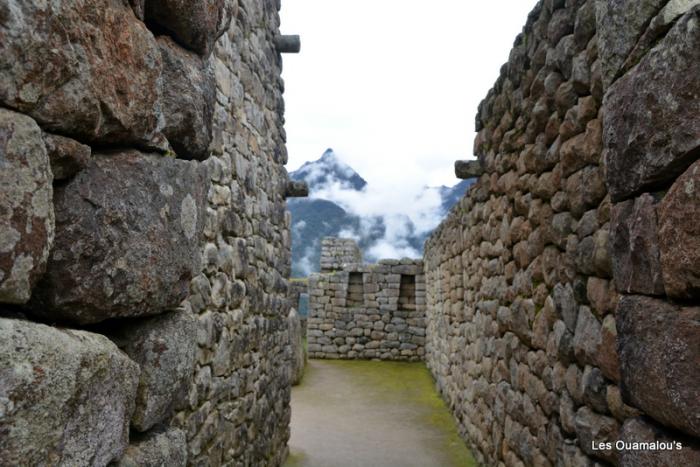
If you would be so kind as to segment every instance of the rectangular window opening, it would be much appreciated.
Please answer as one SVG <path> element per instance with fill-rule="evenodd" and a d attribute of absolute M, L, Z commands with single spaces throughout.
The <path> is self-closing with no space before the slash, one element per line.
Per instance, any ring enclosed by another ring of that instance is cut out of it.
<path fill-rule="evenodd" d="M 406 311 L 412 311 L 416 309 L 416 292 L 415 275 L 401 275 L 400 282 L 398 309 Z"/>
<path fill-rule="evenodd" d="M 355 272 L 350 272 L 348 282 L 347 298 L 346 303 L 347 307 L 360 307 L 364 306 L 364 297 L 363 274 Z"/>

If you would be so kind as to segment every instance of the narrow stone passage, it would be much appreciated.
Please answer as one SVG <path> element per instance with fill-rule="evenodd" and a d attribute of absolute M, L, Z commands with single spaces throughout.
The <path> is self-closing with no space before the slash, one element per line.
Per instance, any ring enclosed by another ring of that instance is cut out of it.
<path fill-rule="evenodd" d="M 431 376 L 423 363 L 408 363 L 363 361 L 309 360 L 302 384 L 292 390 L 292 410 L 290 455 L 285 467 L 430 467 L 466 467 L 477 465 L 459 437 L 455 424 L 448 410 L 434 388 Z"/>

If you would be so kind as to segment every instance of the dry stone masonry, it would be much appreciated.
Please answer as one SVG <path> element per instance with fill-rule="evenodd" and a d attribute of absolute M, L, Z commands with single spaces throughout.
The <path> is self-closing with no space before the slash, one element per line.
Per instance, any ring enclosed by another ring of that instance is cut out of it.
<path fill-rule="evenodd" d="M 360 251 L 354 240 L 328 237 L 322 240 L 321 264 L 322 273 L 310 275 L 308 284 L 309 302 L 309 312 L 307 327 L 308 352 L 311 358 L 400 360 L 398 361 L 418 361 L 423 359 L 425 340 L 425 285 L 422 261 L 409 259 L 395 260 L 381 260 L 376 264 L 362 264 Z"/>
<path fill-rule="evenodd" d="M 40 2 L 11 0 L 0 5 L 0 465 L 141 466 L 282 465 L 289 435 L 291 358 L 287 281 L 290 271 L 289 215 L 285 211 L 288 188 L 279 43 L 288 44 L 291 39 L 279 35 L 279 1 L 233 0 L 89 0 Z"/>
<path fill-rule="evenodd" d="M 515 466 L 594 465 L 700 465 L 700 287 L 699 226 L 700 202 L 700 6 L 696 0 L 542 0 L 530 14 L 495 85 L 479 107 L 475 152 L 479 161 L 456 164 L 457 176 L 478 176 L 477 182 L 426 242 L 425 259 L 427 298 L 426 361 L 458 422 L 462 435 L 482 464 Z M 683 449 L 617 449 L 615 442 L 682 443 Z"/>

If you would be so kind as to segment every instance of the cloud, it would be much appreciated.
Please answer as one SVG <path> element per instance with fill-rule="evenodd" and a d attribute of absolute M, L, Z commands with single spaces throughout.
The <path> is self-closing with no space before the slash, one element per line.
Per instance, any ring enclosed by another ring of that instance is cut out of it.
<path fill-rule="evenodd" d="M 350 2 L 319 0 L 290 1 L 282 1 L 281 27 L 282 33 L 301 34 L 302 46 L 300 55 L 284 55 L 285 107 L 285 124 L 291 171 L 331 145 L 373 186 L 410 184 L 421 185 L 454 184 L 453 161 L 471 157 L 477 107 L 497 78 L 502 64 L 506 62 L 513 43 L 537 0 L 466 1 L 462 0 L 434 0 L 429 3 L 417 0 L 357 0 Z"/>
<path fill-rule="evenodd" d="M 361 190 L 352 189 L 345 181 L 335 176 L 321 164 L 309 165 L 303 176 L 324 181 L 320 183 L 310 183 L 311 192 L 309 198 L 327 200 L 336 203 L 346 211 L 360 219 L 359 227 L 343 229 L 338 235 L 344 238 L 352 238 L 360 242 L 371 238 L 381 225 L 384 235 L 367 244 L 365 248 L 366 259 L 372 261 L 383 258 L 422 257 L 422 246 L 418 240 L 434 229 L 445 215 L 439 189 L 422 186 L 416 183 L 399 183 L 369 184 Z M 355 173 L 350 167 L 350 171 L 343 171 L 342 176 L 349 177 Z"/>

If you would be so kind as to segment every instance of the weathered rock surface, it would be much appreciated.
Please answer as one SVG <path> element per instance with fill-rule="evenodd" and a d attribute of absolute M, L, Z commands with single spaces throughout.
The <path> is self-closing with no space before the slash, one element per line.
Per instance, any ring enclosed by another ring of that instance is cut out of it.
<path fill-rule="evenodd" d="M 289 339 L 292 353 L 291 364 L 291 384 L 296 385 L 300 383 L 303 377 L 306 360 L 306 350 L 304 346 L 303 334 L 300 316 L 294 308 L 292 308 L 288 316 L 289 334 Z"/>
<path fill-rule="evenodd" d="M 0 302 L 19 304 L 25 303 L 30 298 L 33 286 L 44 270 L 54 236 L 54 220 L 52 176 L 45 147 L 41 137 L 41 131 L 35 121 L 29 117 L 0 108 Z"/>
<path fill-rule="evenodd" d="M 48 133 L 43 133 L 43 139 L 50 162 L 54 180 L 63 180 L 68 179 L 87 166 L 87 164 L 91 156 L 91 148 L 72 139 L 61 136 Z"/>
<path fill-rule="evenodd" d="M 92 323 L 115 317 L 154 315 L 176 307 L 187 295 L 190 280 L 200 269 L 200 240 L 204 221 L 201 217 L 208 189 L 208 183 L 204 167 L 196 163 L 132 151 L 95 154 L 87 167 L 68 183 L 56 190 L 57 231 L 55 245 L 44 276 L 37 287 L 30 306 L 34 313 L 55 319 L 63 319 L 80 323 Z"/>
<path fill-rule="evenodd" d="M 454 165 L 456 177 L 462 179 L 467 179 L 480 177 L 484 172 L 482 165 L 479 160 L 457 160 Z"/>
<path fill-rule="evenodd" d="M 652 195 L 646 193 L 637 198 L 617 203 L 613 206 L 611 218 L 612 256 L 613 272 L 616 286 L 620 292 L 654 295 L 662 295 L 664 291 L 660 258 L 660 245 L 658 236 L 657 217 L 657 203 Z"/>
<path fill-rule="evenodd" d="M 631 448 L 621 450 L 619 457 L 620 467 L 632 467 L 687 466 L 700 465 L 700 445 L 697 441 L 687 437 L 680 436 L 676 433 L 671 434 L 644 417 L 638 417 L 627 420 L 622 427 L 620 434 L 620 440 Z M 634 450 L 634 443 L 663 443 L 665 447 L 650 448 L 642 446 Z M 680 449 L 676 443 L 680 443 Z"/>
<path fill-rule="evenodd" d="M 133 144 L 148 147 L 163 147 L 163 139 L 159 132 L 158 83 L 161 72 L 160 53 L 153 35 L 135 16 L 128 4 L 121 0 L 61 0 L 49 2 L 11 1 L 0 9 L 0 102 L 29 115 L 39 122 L 44 130 L 59 133 L 86 142 Z"/>
<path fill-rule="evenodd" d="M 700 342 L 700 307 L 679 307 L 664 301 L 642 296 L 622 296 L 616 312 L 622 393 L 626 402 L 641 409 L 662 423 L 695 436 L 700 436 L 700 408 L 697 403 L 700 398 Z"/>
<path fill-rule="evenodd" d="M 615 464 L 619 453 L 614 449 L 593 449 L 593 442 L 597 443 L 613 443 L 618 439 L 619 425 L 615 419 L 595 413 L 590 408 L 583 406 L 576 412 L 575 425 L 576 433 L 580 440 L 580 445 L 583 451 L 592 456 L 600 458 Z"/>
<path fill-rule="evenodd" d="M 696 7 L 677 21 L 667 35 L 631 70 L 611 86 L 605 98 L 604 136 L 607 158 L 607 180 L 612 200 L 619 201 L 648 188 L 652 188 L 672 180 L 686 169 L 689 164 L 697 158 L 700 145 L 700 80 L 696 79 L 700 71 L 700 7 Z M 633 8 L 630 13 L 637 14 L 637 10 Z"/>
<path fill-rule="evenodd" d="M 677 20 L 681 16 L 695 6 L 700 5 L 700 0 L 668 0 L 659 11 L 651 20 L 641 36 L 637 41 L 634 47 L 625 60 L 620 72 L 624 72 L 628 70 L 638 63 L 641 59 L 655 44 L 673 25 Z"/>
<path fill-rule="evenodd" d="M 639 39 L 640 31 L 657 13 L 667 0 L 596 0 L 596 14 L 598 45 L 599 54 L 601 58 L 603 84 L 607 89 L 622 69 L 623 64 Z"/>
<path fill-rule="evenodd" d="M 183 46 L 205 57 L 209 55 L 217 38 L 227 29 L 234 11 L 232 3 L 225 0 L 148 0 L 145 5 L 145 13 L 146 21 L 156 24 L 171 34 Z"/>
<path fill-rule="evenodd" d="M 129 321 L 114 334 L 110 336 L 115 342 L 129 357 L 140 365 L 141 370 L 136 398 L 136 404 L 131 425 L 139 431 L 146 431 L 172 414 L 175 408 L 183 402 L 186 397 L 187 388 L 194 373 L 197 329 L 195 318 L 187 311 L 176 311 L 155 317 Z"/>
<path fill-rule="evenodd" d="M 126 450 L 123 457 L 115 465 L 115 467 L 185 467 L 187 464 L 187 449 L 186 436 L 184 431 L 173 428 L 162 431 L 151 432 L 141 435 L 137 435 L 132 438 L 131 443 Z"/>
<path fill-rule="evenodd" d="M 60 329 L 25 321 L 0 318 L 0 465 L 59 465 L 82 466 L 105 465 L 121 456 L 128 443 L 129 433 L 128 428 L 138 381 L 139 368 L 137 364 L 130 360 L 106 337 L 93 333 Z"/>
<path fill-rule="evenodd" d="M 299 197 L 308 197 L 309 193 L 309 188 L 306 182 L 302 181 L 289 180 L 286 185 L 285 196 L 286 198 Z"/>
<path fill-rule="evenodd" d="M 203 160 L 209 156 L 208 148 L 212 138 L 212 124 L 216 91 L 216 85 L 213 73 L 200 57 L 183 49 L 167 36 L 162 36 L 157 39 L 162 56 L 163 68 L 161 95 L 161 103 L 165 124 L 163 132 L 179 158 Z"/>
<path fill-rule="evenodd" d="M 700 161 L 696 161 L 676 180 L 659 205 L 658 213 L 659 217 L 659 244 L 664 283 L 667 294 L 672 297 L 682 299 L 692 299 L 700 297 L 700 223 L 698 217 L 700 213 Z"/>

